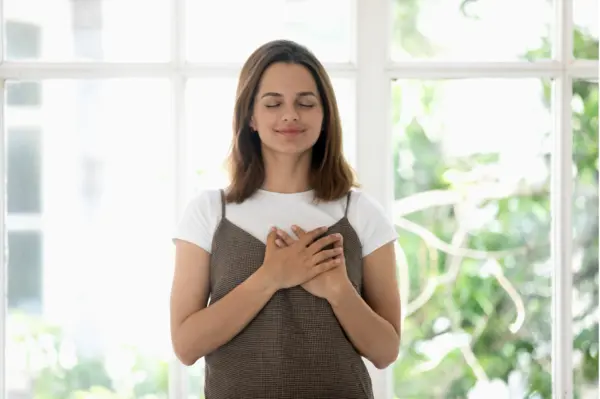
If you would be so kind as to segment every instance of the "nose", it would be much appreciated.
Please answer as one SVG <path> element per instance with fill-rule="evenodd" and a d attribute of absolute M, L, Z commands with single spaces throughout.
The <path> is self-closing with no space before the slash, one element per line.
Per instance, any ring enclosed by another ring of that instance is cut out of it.
<path fill-rule="evenodd" d="M 289 106 L 285 108 L 283 113 L 282 116 L 283 121 L 288 122 L 294 121 L 298 121 L 299 118 L 297 110 L 292 106 L 292 107 Z"/>

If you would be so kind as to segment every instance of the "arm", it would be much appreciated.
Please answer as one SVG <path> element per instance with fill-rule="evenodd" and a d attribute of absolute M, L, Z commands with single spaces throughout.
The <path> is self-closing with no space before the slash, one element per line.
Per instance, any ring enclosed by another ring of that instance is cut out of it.
<path fill-rule="evenodd" d="M 362 355 L 368 359 L 379 369 L 386 368 L 396 360 L 399 351 L 400 335 L 400 303 L 399 292 L 396 274 L 394 243 L 391 242 L 374 251 L 363 259 L 364 301 L 348 280 L 341 284 L 328 299 L 338 320 L 354 345 Z"/>
<path fill-rule="evenodd" d="M 177 239 L 176 250 L 175 271 L 172 286 L 170 305 L 171 321 L 171 338 L 175 353 L 182 363 L 189 366 L 194 364 L 197 360 L 226 343 L 239 333 L 256 315 L 264 306 L 277 290 L 264 275 L 262 268 L 220 300 L 210 307 L 206 307 L 209 294 L 209 268 L 210 254 L 196 245 Z"/>

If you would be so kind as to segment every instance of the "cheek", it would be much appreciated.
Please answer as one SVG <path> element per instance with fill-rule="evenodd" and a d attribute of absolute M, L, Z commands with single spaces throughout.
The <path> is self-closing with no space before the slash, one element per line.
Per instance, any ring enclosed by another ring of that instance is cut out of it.
<path fill-rule="evenodd" d="M 310 115 L 307 121 L 314 130 L 320 131 L 322 126 L 324 117 L 323 112 L 319 110 L 315 112 Z"/>
<path fill-rule="evenodd" d="M 252 118 L 254 122 L 256 130 L 260 130 L 262 129 L 269 128 L 272 124 L 273 116 L 268 112 L 263 109 L 255 109 Z"/>

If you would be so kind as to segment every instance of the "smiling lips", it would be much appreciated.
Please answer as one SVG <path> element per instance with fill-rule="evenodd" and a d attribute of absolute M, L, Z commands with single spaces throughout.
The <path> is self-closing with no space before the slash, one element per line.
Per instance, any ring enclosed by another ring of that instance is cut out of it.
<path fill-rule="evenodd" d="M 275 131 L 278 133 L 286 135 L 296 135 L 301 133 L 305 130 L 298 128 L 285 128 L 283 129 L 276 129 Z"/>

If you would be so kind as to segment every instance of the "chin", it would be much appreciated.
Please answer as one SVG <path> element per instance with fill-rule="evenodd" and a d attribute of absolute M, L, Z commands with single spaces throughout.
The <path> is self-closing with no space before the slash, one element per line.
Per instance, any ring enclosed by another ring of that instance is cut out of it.
<path fill-rule="evenodd" d="M 275 145 L 263 145 L 263 151 L 268 151 L 272 153 L 278 154 L 293 155 L 300 155 L 305 153 L 313 147 L 309 145 L 293 145 L 292 143 L 288 143 L 283 145 L 279 143 Z"/>

